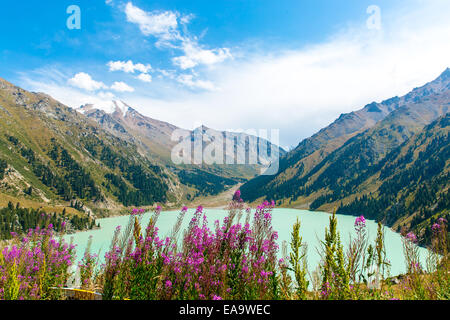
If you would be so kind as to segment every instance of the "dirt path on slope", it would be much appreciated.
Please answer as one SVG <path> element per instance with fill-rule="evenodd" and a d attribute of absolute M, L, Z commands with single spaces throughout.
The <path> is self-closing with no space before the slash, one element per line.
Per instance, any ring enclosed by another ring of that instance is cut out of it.
<path fill-rule="evenodd" d="M 234 194 L 242 185 L 242 183 L 236 185 L 225 191 L 217 195 L 213 196 L 200 197 L 193 200 L 189 205 L 192 206 L 198 206 L 200 205 L 206 208 L 218 208 L 222 209 L 226 207 L 231 200 Z"/>

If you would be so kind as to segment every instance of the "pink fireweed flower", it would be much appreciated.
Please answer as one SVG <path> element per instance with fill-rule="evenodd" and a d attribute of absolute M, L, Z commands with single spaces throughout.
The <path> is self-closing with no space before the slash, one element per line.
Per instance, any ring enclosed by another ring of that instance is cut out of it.
<path fill-rule="evenodd" d="M 213 296 L 213 300 L 223 300 L 222 297 L 215 295 Z"/>
<path fill-rule="evenodd" d="M 233 197 L 233 201 L 240 201 L 241 199 L 241 192 L 242 191 L 238 190 L 234 193 Z"/>
<path fill-rule="evenodd" d="M 409 232 L 406 236 L 406 239 L 412 242 L 416 242 L 417 241 L 417 237 L 413 232 Z"/>
<path fill-rule="evenodd" d="M 354 224 L 355 228 L 359 229 L 360 228 L 364 228 L 366 225 L 366 220 L 362 214 L 361 216 L 360 216 L 355 219 L 355 223 Z"/>
<path fill-rule="evenodd" d="M 422 269 L 421 265 L 417 262 L 418 263 L 411 262 L 411 268 L 416 271 L 420 271 Z"/>
<path fill-rule="evenodd" d="M 441 227 L 441 225 L 437 223 L 434 223 L 431 228 L 433 230 L 431 231 L 438 232 L 439 232 Z"/>
<path fill-rule="evenodd" d="M 329 295 L 331 287 L 329 282 L 326 282 L 322 288 L 322 289 L 321 293 L 320 293 L 322 297 L 326 298 Z"/>
<path fill-rule="evenodd" d="M 441 217 L 441 218 L 438 219 L 438 223 L 441 224 L 443 224 L 447 222 L 447 220 Z"/>

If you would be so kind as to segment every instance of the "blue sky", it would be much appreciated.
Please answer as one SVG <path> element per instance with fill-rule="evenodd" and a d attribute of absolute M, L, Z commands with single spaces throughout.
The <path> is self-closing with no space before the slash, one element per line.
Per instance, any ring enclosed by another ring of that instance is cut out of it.
<path fill-rule="evenodd" d="M 96 64 L 108 60 L 132 58 L 136 60 L 150 60 L 155 66 L 166 67 L 170 65 L 170 52 L 155 48 L 154 41 L 139 32 L 138 26 L 128 23 L 123 7 L 129 1 L 115 1 L 115 5 L 107 5 L 104 0 L 62 1 L 43 2 L 36 0 L 30 0 L 22 2 L 9 2 L 0 13 L 0 27 L 5 31 L 0 36 L 2 47 L 2 62 L 1 73 L 6 77 L 14 77 L 15 71 L 38 68 L 44 64 L 54 64 L 58 63 L 76 65 Z M 159 11 L 173 11 L 185 15 L 195 15 L 188 27 L 191 35 L 202 36 L 202 45 L 209 47 L 258 46 L 258 50 L 294 49 L 306 44 L 322 41 L 339 28 L 346 25 L 350 21 L 365 21 L 367 17 L 365 10 L 374 1 L 350 0 L 341 1 L 311 0 L 306 1 L 292 0 L 287 1 L 259 0 L 193 1 L 149 1 L 137 0 L 130 3 L 148 12 Z M 74 4 L 81 8 L 82 26 L 81 30 L 67 30 L 65 21 L 69 16 L 66 12 L 67 7 Z M 380 1 L 384 7 L 392 7 L 392 1 Z"/>
<path fill-rule="evenodd" d="M 343 113 L 361 108 L 364 104 L 402 94 L 415 87 L 433 79 L 450 64 L 449 1 L 441 0 L 376 1 L 354 0 L 292 0 L 288 1 L 250 0 L 203 1 L 171 0 L 160 1 L 80 0 L 42 2 L 35 0 L 4 3 L 0 16 L 0 76 L 29 90 L 46 92 L 70 106 L 75 108 L 87 102 L 107 106 L 110 99 L 121 99 L 146 115 L 187 128 L 203 124 L 216 129 L 280 129 L 281 144 L 286 147 L 295 145 Z M 66 25 L 67 9 L 72 4 L 81 8 L 81 30 L 69 30 Z M 366 21 L 373 15 L 366 8 L 375 4 L 380 11 L 380 26 L 370 29 Z"/>

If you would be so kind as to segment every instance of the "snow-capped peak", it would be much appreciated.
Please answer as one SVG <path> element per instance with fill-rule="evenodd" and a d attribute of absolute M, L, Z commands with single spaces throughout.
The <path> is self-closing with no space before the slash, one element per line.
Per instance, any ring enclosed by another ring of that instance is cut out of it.
<path fill-rule="evenodd" d="M 94 110 L 101 110 L 105 112 L 105 113 L 112 114 L 117 112 L 123 115 L 127 113 L 130 108 L 129 106 L 122 101 L 118 100 L 110 100 L 108 101 L 97 101 L 96 103 L 84 105 L 77 109 L 77 111 L 83 114 L 84 114 L 89 111 Z"/>

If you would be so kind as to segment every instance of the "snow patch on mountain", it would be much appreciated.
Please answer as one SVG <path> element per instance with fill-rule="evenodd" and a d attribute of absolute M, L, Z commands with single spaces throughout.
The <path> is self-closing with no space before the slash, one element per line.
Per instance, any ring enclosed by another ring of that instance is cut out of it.
<path fill-rule="evenodd" d="M 122 101 L 118 100 L 111 100 L 109 101 L 101 101 L 97 102 L 94 104 L 86 104 L 77 109 L 76 110 L 81 113 L 84 114 L 89 111 L 96 110 L 101 110 L 108 114 L 119 113 L 124 116 L 125 116 L 130 109 L 131 109 L 127 104 Z"/>

